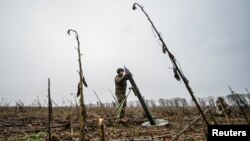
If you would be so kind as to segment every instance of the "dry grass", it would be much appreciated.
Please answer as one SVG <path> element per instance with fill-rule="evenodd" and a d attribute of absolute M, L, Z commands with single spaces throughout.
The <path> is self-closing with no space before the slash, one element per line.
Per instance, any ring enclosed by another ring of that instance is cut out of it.
<path fill-rule="evenodd" d="M 104 109 L 99 107 L 87 107 L 87 120 L 86 124 L 87 126 L 86 131 L 88 140 L 99 140 L 98 120 L 102 116 L 104 117 L 106 140 L 153 140 L 170 140 L 189 123 L 199 115 L 198 111 L 194 108 L 182 107 L 176 107 L 172 108 L 168 107 L 160 107 L 150 108 L 151 114 L 156 117 L 168 120 L 170 124 L 162 127 L 142 127 L 141 124 L 147 120 L 141 107 L 127 108 L 126 111 L 126 116 L 128 119 L 128 123 L 119 123 L 113 114 L 115 110 L 115 107 L 109 107 Z M 47 108 L 29 107 L 25 107 L 22 109 L 18 109 L 14 107 L 0 107 L 0 140 L 23 140 L 27 134 L 43 133 L 43 139 L 46 139 L 46 134 L 48 121 Z M 77 140 L 79 131 L 79 119 L 78 112 L 75 107 L 62 107 L 58 108 L 53 108 L 52 133 L 54 140 Z M 194 140 L 200 141 L 205 140 L 206 127 L 201 119 L 200 119 L 180 136 L 179 140 Z M 231 123 L 236 124 L 247 124 L 243 117 L 234 110 L 231 119 Z M 216 119 L 219 124 L 227 124 L 225 118 L 216 116 Z M 211 124 L 210 114 L 205 114 Z"/>

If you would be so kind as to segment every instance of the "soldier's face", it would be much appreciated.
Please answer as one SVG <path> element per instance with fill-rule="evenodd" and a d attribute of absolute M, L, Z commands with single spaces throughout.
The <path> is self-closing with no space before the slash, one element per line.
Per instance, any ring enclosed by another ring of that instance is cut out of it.
<path fill-rule="evenodd" d="M 120 71 L 119 74 L 121 77 L 124 73 L 124 71 Z"/>

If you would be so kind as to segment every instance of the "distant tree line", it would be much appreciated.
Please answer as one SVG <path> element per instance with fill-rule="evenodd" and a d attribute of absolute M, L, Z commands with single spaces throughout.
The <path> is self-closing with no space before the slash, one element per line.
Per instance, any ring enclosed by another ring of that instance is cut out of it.
<path fill-rule="evenodd" d="M 157 100 L 149 99 L 144 99 L 147 106 L 150 107 L 195 107 L 195 105 L 191 98 L 188 100 L 184 98 L 176 97 L 174 98 L 167 99 L 161 98 Z M 241 106 L 250 105 L 250 94 L 229 94 L 222 98 L 231 106 L 237 106 L 237 102 L 238 100 L 241 105 Z M 45 99 L 43 103 L 39 99 L 38 95 L 30 105 L 26 105 L 20 100 L 16 101 L 14 106 L 10 104 L 13 102 L 8 101 L 4 98 L 1 98 L 0 103 L 0 107 L 8 107 L 13 106 L 18 107 L 22 107 L 26 106 L 31 107 L 45 107 L 47 106 L 47 102 Z M 215 107 L 216 105 L 215 103 L 218 97 L 208 96 L 210 97 L 206 97 L 200 98 L 202 97 L 197 97 L 197 100 L 201 107 Z M 103 107 L 116 107 L 116 103 L 114 101 L 110 102 L 101 103 L 97 101 L 96 103 L 92 103 L 86 104 L 86 107 L 100 107 L 102 103 Z M 75 102 L 68 100 L 66 102 L 64 98 L 62 98 L 62 102 L 61 104 L 57 104 L 53 101 L 53 105 L 65 107 L 70 106 L 72 106 L 70 107 L 77 106 L 76 100 Z M 127 103 L 127 107 L 141 107 L 141 103 L 137 100 L 135 101 L 128 101 Z"/>
<path fill-rule="evenodd" d="M 191 107 L 195 107 L 195 106 L 194 102 L 190 99 L 188 100 L 184 98 L 176 97 L 174 98 L 167 99 L 161 98 L 157 100 L 158 101 L 151 99 L 144 99 L 147 106 L 150 107 Z M 231 106 L 237 106 L 237 105 L 236 101 L 238 100 L 242 106 L 246 105 L 250 105 L 250 94 L 233 94 L 235 95 L 230 94 L 223 97 L 226 102 Z M 215 104 L 218 97 L 208 96 L 210 97 L 206 97 L 200 98 L 202 97 L 197 97 L 198 103 L 199 103 L 201 107 L 214 107 L 217 105 Z M 127 103 L 127 107 L 141 107 L 141 105 L 139 101 L 137 100 L 135 101 L 128 101 Z M 104 107 L 115 107 L 117 103 L 113 102 L 109 103 L 109 102 L 107 103 L 103 103 Z M 88 104 L 87 106 L 93 107 L 97 107 L 101 105 L 97 101 L 97 104 Z"/>

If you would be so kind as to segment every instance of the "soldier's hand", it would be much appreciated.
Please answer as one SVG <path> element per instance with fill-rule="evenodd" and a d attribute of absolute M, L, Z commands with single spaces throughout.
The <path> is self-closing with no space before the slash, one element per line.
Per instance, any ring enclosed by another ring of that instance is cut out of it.
<path fill-rule="evenodd" d="M 130 72 L 127 72 L 123 75 L 126 76 L 130 75 Z"/>

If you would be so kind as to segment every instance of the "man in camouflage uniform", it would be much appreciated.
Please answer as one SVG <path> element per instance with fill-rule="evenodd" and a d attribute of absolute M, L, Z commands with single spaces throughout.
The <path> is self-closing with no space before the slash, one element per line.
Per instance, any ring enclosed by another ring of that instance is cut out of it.
<path fill-rule="evenodd" d="M 120 117 L 118 118 L 123 118 L 125 113 L 126 101 L 126 95 L 127 81 L 126 83 L 127 78 L 127 74 L 124 74 L 124 69 L 122 68 L 118 68 L 117 71 L 117 76 L 115 78 L 115 94 L 120 105 L 124 99 L 125 100 L 124 104 L 121 110 Z"/>
<path fill-rule="evenodd" d="M 228 116 L 230 116 L 231 112 L 231 110 L 228 105 L 224 100 L 222 97 L 218 97 L 218 99 L 216 101 L 216 110 L 217 114 L 221 116 L 225 114 Z"/>

